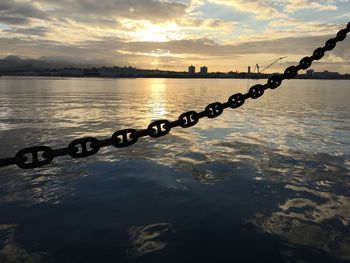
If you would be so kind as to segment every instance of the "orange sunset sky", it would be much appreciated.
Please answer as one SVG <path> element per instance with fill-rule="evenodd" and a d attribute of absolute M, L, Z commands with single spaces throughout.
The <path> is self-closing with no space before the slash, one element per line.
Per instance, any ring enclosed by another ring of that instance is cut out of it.
<path fill-rule="evenodd" d="M 198 66 L 207 65 L 210 71 L 246 71 L 249 65 L 253 67 L 257 63 L 263 66 L 282 56 L 289 56 L 271 68 L 270 72 L 280 71 L 287 66 L 297 62 L 301 57 L 312 53 L 315 48 L 322 45 L 326 39 L 332 36 L 350 20 L 350 1 L 346 0 L 211 0 L 180 0 L 174 1 L 152 0 L 36 0 L 0 0 L 0 58 L 12 55 L 28 58 L 39 58 L 72 61 L 97 65 L 129 65 L 140 68 L 167 69 L 180 71 L 185 70 L 191 64 Z M 320 62 L 313 65 L 313 69 L 336 71 L 343 73 L 350 72 L 350 42 L 346 40 Z"/>

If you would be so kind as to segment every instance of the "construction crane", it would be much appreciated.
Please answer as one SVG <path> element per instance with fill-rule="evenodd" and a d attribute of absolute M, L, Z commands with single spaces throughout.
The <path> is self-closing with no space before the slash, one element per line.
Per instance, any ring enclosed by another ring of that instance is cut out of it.
<path fill-rule="evenodd" d="M 255 64 L 254 73 L 256 69 L 257 73 L 263 73 L 264 71 L 272 66 L 281 60 L 287 58 L 287 56 L 283 56 L 285 57 L 281 57 L 277 59 L 267 66 L 265 67 L 260 71 L 260 67 L 259 64 L 256 64 L 256 66 Z"/>

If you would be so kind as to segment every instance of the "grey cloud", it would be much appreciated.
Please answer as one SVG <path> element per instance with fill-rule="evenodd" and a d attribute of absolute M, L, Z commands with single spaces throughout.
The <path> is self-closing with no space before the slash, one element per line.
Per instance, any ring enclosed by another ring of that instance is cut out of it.
<path fill-rule="evenodd" d="M 121 63 L 126 62 L 126 56 L 118 53 L 114 49 L 118 48 L 119 40 L 112 40 L 107 43 L 102 41 L 98 43 L 94 41 L 82 43 L 78 45 L 73 45 L 65 44 L 60 42 L 26 38 L 27 39 L 19 38 L 0 38 L 0 56 L 5 57 L 10 53 L 16 55 L 24 54 L 28 57 L 32 58 L 47 57 L 60 57 L 65 60 L 80 63 L 84 63 L 88 59 L 92 61 L 104 61 L 108 65 L 117 61 Z M 6 53 L 1 53 L 2 51 Z"/>
<path fill-rule="evenodd" d="M 5 15 L 1 15 L 1 12 L 0 14 L 0 23 L 14 25 L 28 24 L 30 20 L 24 17 L 9 16 Z"/>
<path fill-rule="evenodd" d="M 47 18 L 47 14 L 43 11 L 34 6 L 33 4 L 29 2 L 5 0 L 1 0 L 0 5 L 0 21 L 1 23 L 10 24 L 28 24 L 29 22 L 29 18 L 33 18 L 42 19 Z"/>
<path fill-rule="evenodd" d="M 320 37 L 289 38 L 242 43 L 235 45 L 220 45 L 213 41 L 208 39 L 184 40 L 177 40 L 173 41 L 156 43 L 152 42 L 131 42 L 125 47 L 128 51 L 135 52 L 150 52 L 156 49 L 166 50 L 175 54 L 202 54 L 207 56 L 226 57 L 231 57 L 235 55 L 248 54 L 259 54 L 263 53 L 268 54 L 308 54 L 317 46 L 324 43 L 328 36 L 324 36 Z"/>
<path fill-rule="evenodd" d="M 67 0 L 55 1 L 57 0 L 32 0 L 54 8 L 49 12 L 54 16 L 58 14 L 79 20 L 84 19 L 95 19 L 99 17 L 124 17 L 134 19 L 144 19 L 159 22 L 174 19 L 186 14 L 187 5 L 179 3 L 151 0 L 106 0 L 102 1 L 80 0 L 73 1 Z"/>
<path fill-rule="evenodd" d="M 279 54 L 294 54 L 298 55 L 303 54 L 308 54 L 314 50 L 317 46 L 323 45 L 326 40 L 332 36 L 326 35 L 328 36 L 318 36 L 302 37 L 298 38 L 290 37 L 271 40 L 267 40 L 252 42 L 241 43 L 236 46 L 240 54 L 241 53 L 256 53 Z"/>
<path fill-rule="evenodd" d="M 74 54 L 83 56 L 102 56 L 111 57 L 112 52 L 125 51 L 129 53 L 150 53 L 157 49 L 166 51 L 175 54 L 201 55 L 209 57 L 229 57 L 247 54 L 267 54 L 306 55 L 311 53 L 315 48 L 324 44 L 325 40 L 331 36 L 314 36 L 316 37 L 293 38 L 287 38 L 252 42 L 233 45 L 222 45 L 218 44 L 214 41 L 207 39 L 183 40 L 177 40 L 165 42 L 128 42 L 120 38 L 110 37 L 92 41 L 85 41 L 78 44 L 66 44 L 59 42 L 44 40 L 37 40 L 14 38 L 5 38 L 1 39 L 1 50 L 12 50 L 16 48 L 29 48 L 34 52 L 36 51 L 54 53 L 66 52 L 68 54 Z M 333 54 L 340 54 L 345 55 L 349 50 L 345 44 L 339 46 Z"/>
<path fill-rule="evenodd" d="M 141 68 L 148 68 L 154 58 L 150 57 L 146 57 L 136 54 L 125 54 L 118 52 L 118 48 L 125 47 L 129 44 L 118 39 L 106 39 L 103 41 L 89 41 L 82 43 L 79 45 L 67 45 L 53 41 L 13 38 L 9 39 L 4 38 L 0 38 L 0 57 L 6 57 L 9 52 L 1 53 L 4 50 L 10 50 L 13 55 L 24 54 L 29 58 L 40 58 L 43 60 L 65 61 L 76 64 L 80 64 L 102 66 L 109 66 L 116 65 L 120 66 L 129 65 Z M 181 58 L 171 58 L 166 57 L 162 58 L 159 58 L 159 62 L 171 66 L 177 67 L 182 60 Z"/>
<path fill-rule="evenodd" d="M 218 44 L 211 40 L 203 38 L 205 39 L 183 40 L 177 40 L 165 42 L 132 42 L 128 44 L 125 48 L 129 51 L 134 52 L 142 52 L 149 53 L 156 49 L 165 50 L 170 52 L 174 54 L 205 54 L 210 56 L 214 55 L 215 56 L 227 55 L 228 52 L 226 51 L 227 47 L 218 45 Z"/>
<path fill-rule="evenodd" d="M 12 54 L 25 54 L 31 57 L 54 56 L 82 58 L 104 61 L 109 64 L 124 65 L 136 65 L 141 62 L 140 66 L 148 67 L 147 63 L 154 58 L 147 56 L 143 56 L 142 53 L 151 53 L 158 49 L 173 54 L 182 54 L 189 59 L 230 59 L 250 54 L 300 55 L 300 57 L 311 54 L 314 49 L 323 45 L 325 41 L 330 36 L 314 36 L 316 37 L 293 38 L 259 41 L 234 45 L 220 45 L 208 39 L 186 40 L 172 41 L 159 43 L 157 42 L 126 42 L 125 40 L 116 38 L 103 38 L 99 40 L 91 41 L 86 41 L 73 45 L 53 41 L 15 38 L 11 39 L 4 38 L 0 39 L 0 46 L 6 53 L 10 50 Z M 331 54 L 343 58 L 350 58 L 350 49 L 347 43 L 341 43 L 337 47 Z M 161 61 L 183 61 L 187 59 L 175 58 L 170 56 L 158 59 Z M 0 55 L 5 56 L 5 53 Z"/>
<path fill-rule="evenodd" d="M 47 32 L 49 32 L 49 29 L 45 27 L 31 27 L 29 28 L 13 28 L 5 30 L 3 31 L 6 32 L 20 34 L 29 35 L 42 36 L 46 35 Z"/>

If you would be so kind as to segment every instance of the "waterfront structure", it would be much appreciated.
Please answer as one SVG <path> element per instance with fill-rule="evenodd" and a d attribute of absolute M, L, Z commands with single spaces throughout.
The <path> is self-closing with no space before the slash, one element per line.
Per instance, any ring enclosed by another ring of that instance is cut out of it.
<path fill-rule="evenodd" d="M 188 73 L 191 74 L 195 74 L 195 68 L 192 64 L 188 69 Z"/>
<path fill-rule="evenodd" d="M 83 74 L 84 76 L 95 77 L 100 76 L 99 70 L 96 68 L 95 67 L 91 68 L 83 69 Z"/>
<path fill-rule="evenodd" d="M 137 69 L 130 66 L 128 67 L 119 67 L 115 66 L 113 67 L 103 67 L 99 69 L 99 72 L 100 76 L 109 77 L 130 76 L 136 76 L 137 74 Z"/>
<path fill-rule="evenodd" d="M 106 77 L 116 77 L 120 75 L 120 71 L 116 68 L 110 67 L 102 67 L 99 71 L 100 75 Z"/>
<path fill-rule="evenodd" d="M 327 70 L 322 71 L 324 72 L 313 72 L 313 76 L 323 79 L 321 78 L 336 78 L 340 75 L 339 74 L 338 72 L 331 72 Z"/>
<path fill-rule="evenodd" d="M 335 78 L 339 78 L 340 74 L 337 72 L 333 72 L 326 70 L 325 70 L 322 72 L 315 72 L 314 70 L 310 69 L 306 71 L 306 76 L 310 78 L 324 79 L 328 79 L 330 78 L 334 79 Z"/>
<path fill-rule="evenodd" d="M 306 71 L 306 75 L 308 76 L 312 76 L 314 72 L 314 70 L 312 69 L 310 69 Z"/>
<path fill-rule="evenodd" d="M 200 74 L 205 74 L 203 75 L 208 74 L 208 68 L 206 66 L 202 66 L 200 69 Z"/>
<path fill-rule="evenodd" d="M 55 71 L 57 72 L 48 73 L 48 75 L 54 75 L 66 77 L 77 77 L 85 75 L 83 69 L 75 68 L 62 68 L 64 69 L 59 69 Z"/>

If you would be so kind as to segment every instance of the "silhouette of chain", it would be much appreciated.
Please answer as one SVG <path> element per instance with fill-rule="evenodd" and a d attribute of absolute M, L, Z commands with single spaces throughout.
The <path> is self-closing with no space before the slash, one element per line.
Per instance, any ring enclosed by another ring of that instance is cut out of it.
<path fill-rule="evenodd" d="M 148 128 L 142 130 L 128 129 L 116 131 L 110 138 L 100 140 L 93 137 L 87 137 L 74 140 L 65 148 L 55 149 L 45 146 L 38 146 L 25 148 L 17 152 L 15 156 L 10 158 L 0 159 L 0 167 L 4 166 L 15 165 L 24 169 L 38 168 L 49 164 L 57 157 L 68 155 L 73 158 L 84 158 L 96 154 L 101 148 L 106 147 L 113 146 L 117 148 L 122 148 L 130 146 L 136 143 L 139 138 L 148 136 L 154 138 L 158 138 L 166 135 L 175 127 L 189 128 L 197 124 L 202 117 L 215 118 L 222 114 L 225 109 L 230 108 L 234 109 L 243 105 L 247 99 L 256 99 L 262 96 L 266 89 L 275 89 L 280 86 L 283 80 L 295 78 L 298 74 L 300 70 L 305 70 L 310 67 L 313 61 L 322 59 L 326 51 L 334 49 L 337 43 L 344 40 L 350 31 L 350 21 L 346 28 L 339 31 L 335 37 L 328 40 L 323 47 L 318 48 L 314 51 L 312 56 L 308 56 L 301 59 L 298 65 L 288 67 L 282 75 L 276 74 L 269 78 L 266 84 L 258 84 L 251 87 L 248 93 L 244 94 L 238 93 L 231 96 L 226 103 L 215 102 L 210 104 L 201 112 L 191 111 L 181 114 L 178 119 L 174 121 L 165 120 L 158 120 L 149 124 Z"/>

